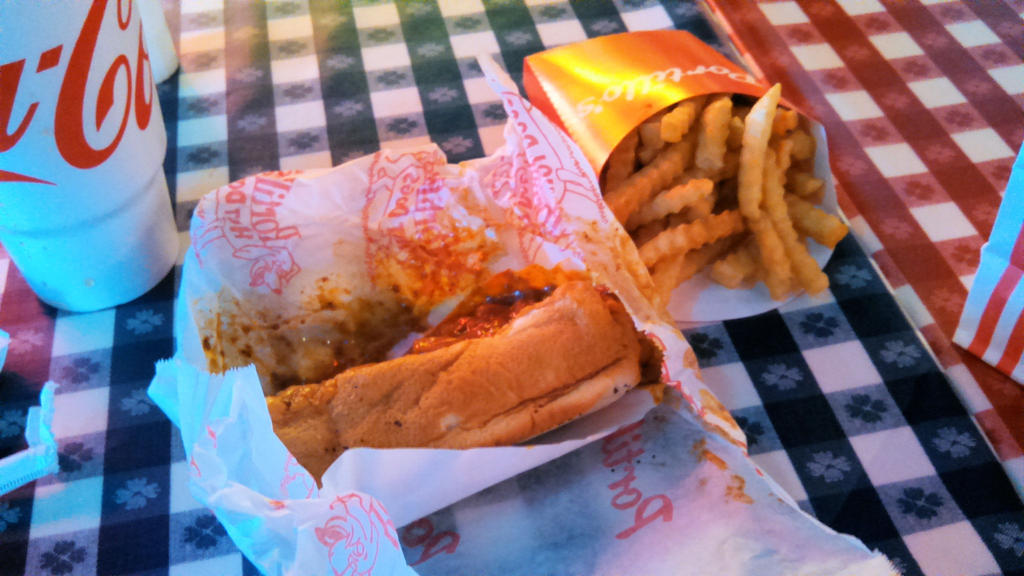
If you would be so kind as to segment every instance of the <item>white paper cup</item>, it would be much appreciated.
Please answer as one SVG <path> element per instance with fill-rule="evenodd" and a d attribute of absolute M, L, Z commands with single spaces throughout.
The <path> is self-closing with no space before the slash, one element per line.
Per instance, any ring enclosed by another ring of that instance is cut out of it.
<path fill-rule="evenodd" d="M 94 310 L 123 303 L 140 296 L 163 278 L 176 260 L 178 244 L 162 163 L 166 149 L 166 135 L 141 27 L 139 3 L 128 0 L 98 0 L 92 3 L 73 0 L 49 0 L 45 2 L 0 2 L 0 77 L 4 82 L 0 102 L 0 241 L 37 295 L 52 306 L 74 311 Z"/>
<path fill-rule="evenodd" d="M 167 24 L 162 5 L 160 0 L 137 0 L 139 4 L 140 14 L 143 24 L 144 37 L 150 56 L 153 78 L 158 83 L 165 81 L 175 72 L 179 65 L 179 61 L 175 49 L 170 31 Z"/>

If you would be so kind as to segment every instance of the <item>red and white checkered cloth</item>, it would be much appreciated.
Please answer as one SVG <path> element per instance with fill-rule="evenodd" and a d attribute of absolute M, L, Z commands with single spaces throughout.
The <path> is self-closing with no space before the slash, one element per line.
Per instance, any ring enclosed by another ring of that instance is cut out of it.
<path fill-rule="evenodd" d="M 1024 138 L 1024 22 L 1024 0 L 894 0 L 780 1 L 708 0 L 711 7 L 750 63 L 767 79 L 784 83 L 784 95 L 825 122 L 841 204 L 859 239 L 892 285 L 895 295 L 931 347 L 965 403 L 983 429 L 1020 492 L 1024 486 L 1024 389 L 990 366 L 950 342 L 977 268 L 980 248 L 990 234 L 1017 149 Z"/>

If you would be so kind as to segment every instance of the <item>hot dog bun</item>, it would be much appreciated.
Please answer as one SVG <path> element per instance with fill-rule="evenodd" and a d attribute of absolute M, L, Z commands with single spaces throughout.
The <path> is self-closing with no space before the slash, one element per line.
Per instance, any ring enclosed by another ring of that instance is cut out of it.
<path fill-rule="evenodd" d="M 493 335 L 456 342 L 440 349 L 350 369 L 322 383 L 293 386 L 267 400 L 276 433 L 300 463 L 318 478 L 346 448 L 360 446 L 383 448 L 402 447 L 462 448 L 516 444 L 531 438 L 610 403 L 640 382 L 642 345 L 629 314 L 615 297 L 602 293 L 587 281 L 571 281 L 556 288 L 547 298 L 526 308 Z"/>

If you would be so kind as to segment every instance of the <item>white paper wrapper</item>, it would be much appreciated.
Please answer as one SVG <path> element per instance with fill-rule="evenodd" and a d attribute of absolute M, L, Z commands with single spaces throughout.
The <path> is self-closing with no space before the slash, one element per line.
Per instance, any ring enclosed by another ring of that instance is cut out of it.
<path fill-rule="evenodd" d="M 415 574 L 404 562 L 393 524 L 380 502 L 366 494 L 318 488 L 312 477 L 297 464 L 274 433 L 256 371 L 240 368 L 214 377 L 178 360 L 158 364 L 149 395 L 180 429 L 190 468 L 190 490 L 199 501 L 213 510 L 239 549 L 265 574 L 282 575 L 357 574 L 390 575 Z"/>
<path fill-rule="evenodd" d="M 53 398 L 56 385 L 49 381 L 44 387 L 40 395 L 40 406 L 30 408 L 26 417 L 25 436 L 28 445 L 27 449 L 0 459 L 0 496 L 30 482 L 59 470 L 57 447 L 52 431 L 52 424 L 54 411 Z M 0 371 L 3 367 L 10 342 L 9 335 L 0 329 Z"/>
<path fill-rule="evenodd" d="M 47 381 L 40 394 L 40 406 L 34 406 L 29 409 L 26 419 L 25 436 L 29 448 L 0 459 L 0 496 L 23 485 L 59 470 L 57 444 L 52 431 L 54 408 L 53 398 L 56 384 Z M 0 368 L 2 368 L 7 346 L 6 335 L 0 331 Z"/>
<path fill-rule="evenodd" d="M 492 156 L 452 167 L 435 146 L 381 152 L 315 175 L 279 174 L 234 183 L 204 197 L 196 209 L 176 312 L 177 359 L 159 365 L 149 393 L 181 430 L 192 470 L 192 494 L 212 509 L 247 557 L 267 574 L 310 574 L 343 573 L 350 560 L 375 574 L 400 573 L 393 530 L 499 482 L 587 445 L 626 423 L 636 421 L 654 405 L 647 391 L 633 391 L 612 405 L 552 433 L 533 445 L 469 450 L 348 450 L 325 472 L 321 491 L 275 437 L 255 369 L 231 370 L 224 377 L 207 375 L 198 327 L 220 302 L 238 299 L 253 307 L 271 306 L 284 315 L 309 313 L 310 296 L 327 277 L 334 293 L 355 299 L 371 293 L 374 275 L 384 274 L 397 286 L 415 276 L 438 274 L 465 265 L 459 258 L 415 261 L 415 271 L 401 268 L 409 261 L 408 242 L 449 244 L 452 234 L 475 230 L 495 248 L 489 270 L 518 269 L 533 263 L 587 271 L 621 298 L 640 329 L 665 349 L 662 376 L 686 408 L 740 447 L 743 434 L 696 375 L 696 359 L 680 333 L 657 315 L 639 288 L 649 282 L 631 242 L 601 202 L 595 179 L 580 150 L 517 94 L 514 84 L 492 64 L 481 64 L 509 114 L 505 146 Z"/>
<path fill-rule="evenodd" d="M 684 576 L 729 575 L 882 576 L 896 573 L 884 555 L 871 552 L 853 538 L 836 534 L 781 498 L 737 447 L 706 431 L 692 413 L 661 405 L 640 421 L 584 448 L 493 487 L 399 530 L 408 561 L 423 575 L 487 575 L 578 574 L 618 576 L 669 574 Z"/>

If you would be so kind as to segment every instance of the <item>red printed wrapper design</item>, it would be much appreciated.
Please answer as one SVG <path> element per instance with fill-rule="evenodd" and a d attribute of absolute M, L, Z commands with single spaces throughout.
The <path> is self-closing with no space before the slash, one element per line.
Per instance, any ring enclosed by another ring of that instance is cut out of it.
<path fill-rule="evenodd" d="M 234 258 L 252 263 L 249 269 L 249 285 L 253 288 L 264 287 L 275 293 L 280 293 L 283 286 L 300 271 L 289 250 L 285 241 L 300 234 L 296 226 L 280 226 L 276 218 L 275 207 L 281 205 L 289 192 L 296 173 L 278 172 L 260 175 L 250 179 L 229 184 L 223 194 L 218 194 L 196 209 L 197 218 L 208 223 L 193 240 L 198 258 L 211 243 L 219 241 L 228 244 Z"/>
<path fill-rule="evenodd" d="M 566 130 L 579 145 L 595 172 L 600 173 L 611 152 L 624 136 L 656 112 L 688 98 L 717 93 L 740 94 L 760 98 L 769 87 L 688 32 L 663 30 L 615 34 L 555 48 L 525 58 L 523 83 L 530 101 Z M 714 282 L 704 274 L 698 274 L 674 289 L 667 310 L 678 322 L 709 322 L 751 316 L 779 307 L 786 300 L 773 300 L 763 284 L 741 290 L 730 290 Z M 817 142 L 814 160 L 814 175 L 824 181 L 823 210 L 838 215 L 839 210 L 828 158 L 828 149 L 823 126 L 805 115 L 806 127 Z M 807 249 L 821 268 L 833 253 L 826 247 L 810 241 Z M 795 109 L 783 96 L 782 105 Z"/>
<path fill-rule="evenodd" d="M 1024 385 L 1024 149 L 1021 150 L 1014 165 L 989 241 L 982 248 L 980 262 L 954 337 L 954 341 L 1019 383 Z"/>

